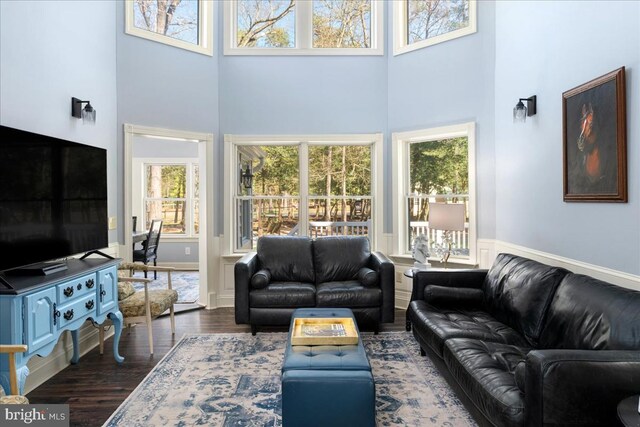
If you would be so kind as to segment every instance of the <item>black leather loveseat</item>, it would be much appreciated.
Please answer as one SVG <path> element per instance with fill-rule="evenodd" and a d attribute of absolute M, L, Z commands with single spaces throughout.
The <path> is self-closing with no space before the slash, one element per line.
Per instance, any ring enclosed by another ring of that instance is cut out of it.
<path fill-rule="evenodd" d="M 289 325 L 292 312 L 297 308 L 312 307 L 343 307 L 352 309 L 360 328 L 368 328 L 377 331 L 380 323 L 394 322 L 394 265 L 380 252 L 370 252 L 369 240 L 365 237 L 347 236 L 326 237 L 313 240 L 307 237 L 279 236 L 264 236 L 258 239 L 257 252 L 248 253 L 235 264 L 235 319 L 237 324 L 250 324 L 254 335 L 259 325 Z"/>
<path fill-rule="evenodd" d="M 494 426 L 617 426 L 616 406 L 623 398 L 640 393 L 640 293 L 585 276 L 509 254 L 500 254 L 490 270 L 440 271 L 418 272 L 414 278 L 412 299 L 407 315 L 424 355 L 425 349 L 431 357 L 442 359 L 447 370 L 479 412 Z"/>

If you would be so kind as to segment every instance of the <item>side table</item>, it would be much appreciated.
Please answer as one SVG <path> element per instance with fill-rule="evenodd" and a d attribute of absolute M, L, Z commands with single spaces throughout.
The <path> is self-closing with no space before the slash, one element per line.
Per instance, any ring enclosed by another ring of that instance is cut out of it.
<path fill-rule="evenodd" d="M 624 399 L 618 404 L 617 409 L 618 417 L 622 423 L 626 427 L 640 427 L 640 422 L 639 403 L 640 395 L 636 395 Z"/>

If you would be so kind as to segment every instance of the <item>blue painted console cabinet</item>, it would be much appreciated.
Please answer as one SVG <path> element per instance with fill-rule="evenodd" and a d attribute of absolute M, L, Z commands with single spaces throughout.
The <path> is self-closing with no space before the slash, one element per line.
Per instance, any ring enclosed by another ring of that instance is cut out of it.
<path fill-rule="evenodd" d="M 71 331 L 73 346 L 73 355 L 70 363 L 76 364 L 79 359 L 78 330 L 88 318 L 101 325 L 109 316 L 115 328 L 113 350 L 115 361 L 122 364 L 124 358 L 119 355 L 118 348 L 122 327 L 122 316 L 118 306 L 117 269 L 120 259 L 112 259 L 88 258 L 83 260 L 71 259 L 66 261 L 68 269 L 45 276 L 8 276 L 0 286 L 0 344 L 25 344 L 29 347 L 26 353 L 16 355 L 20 392 L 23 393 L 24 384 L 29 371 L 27 364 L 28 360 L 35 355 L 46 356 L 52 351 L 62 333 L 67 330 Z M 9 388 L 8 355 L 2 354 L 0 358 L 0 384 L 8 394 Z"/>

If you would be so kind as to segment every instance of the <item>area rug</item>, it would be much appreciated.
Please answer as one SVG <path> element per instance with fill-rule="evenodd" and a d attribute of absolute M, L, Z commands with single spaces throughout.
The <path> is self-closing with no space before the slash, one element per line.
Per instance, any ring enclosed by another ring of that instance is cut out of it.
<path fill-rule="evenodd" d="M 178 299 L 177 303 L 182 304 L 186 304 L 195 303 L 199 297 L 199 271 L 172 271 L 172 288 L 176 290 L 178 294 Z M 149 289 L 167 289 L 167 274 L 164 272 L 158 272 L 158 278 L 149 284 Z M 136 290 L 144 290 L 144 285 L 140 283 L 133 283 Z M 144 273 L 140 271 L 136 271 L 133 277 L 144 277 Z M 148 277 L 153 279 L 153 273 L 149 271 Z"/>
<path fill-rule="evenodd" d="M 186 334 L 167 354 L 106 422 L 104 426 L 183 426 L 200 425 L 223 426 L 282 426 L 280 371 L 287 337 L 287 333 L 260 333 L 255 336 L 248 334 Z M 377 426 L 474 426 L 474 421 L 427 357 L 421 357 L 415 339 L 407 332 L 385 332 L 378 335 L 361 334 L 371 363 L 376 386 Z"/>

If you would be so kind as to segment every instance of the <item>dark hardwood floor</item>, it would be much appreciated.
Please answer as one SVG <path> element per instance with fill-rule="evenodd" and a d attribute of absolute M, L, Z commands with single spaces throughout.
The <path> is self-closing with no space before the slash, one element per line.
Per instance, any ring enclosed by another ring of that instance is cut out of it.
<path fill-rule="evenodd" d="M 69 366 L 51 379 L 27 395 L 31 403 L 69 404 L 70 408 L 70 425 L 75 426 L 101 426 L 108 418 L 170 349 L 185 333 L 250 333 L 249 325 L 235 325 L 233 308 L 220 308 L 213 310 L 200 310 L 183 312 L 176 315 L 176 335 L 171 337 L 169 317 L 157 318 L 153 323 L 154 345 L 155 354 L 151 357 L 149 353 L 146 326 L 142 325 L 132 328 L 131 333 L 124 331 L 120 341 L 120 354 L 126 358 L 122 365 L 117 365 L 112 356 L 112 339 L 105 341 L 105 354 L 100 356 L 98 347 L 83 356 L 78 364 Z M 394 324 L 382 324 L 381 331 L 396 331 L 405 329 L 405 310 L 396 310 L 395 320 Z M 287 327 L 270 329 L 260 333 L 267 333 L 271 331 L 286 331 Z"/>

